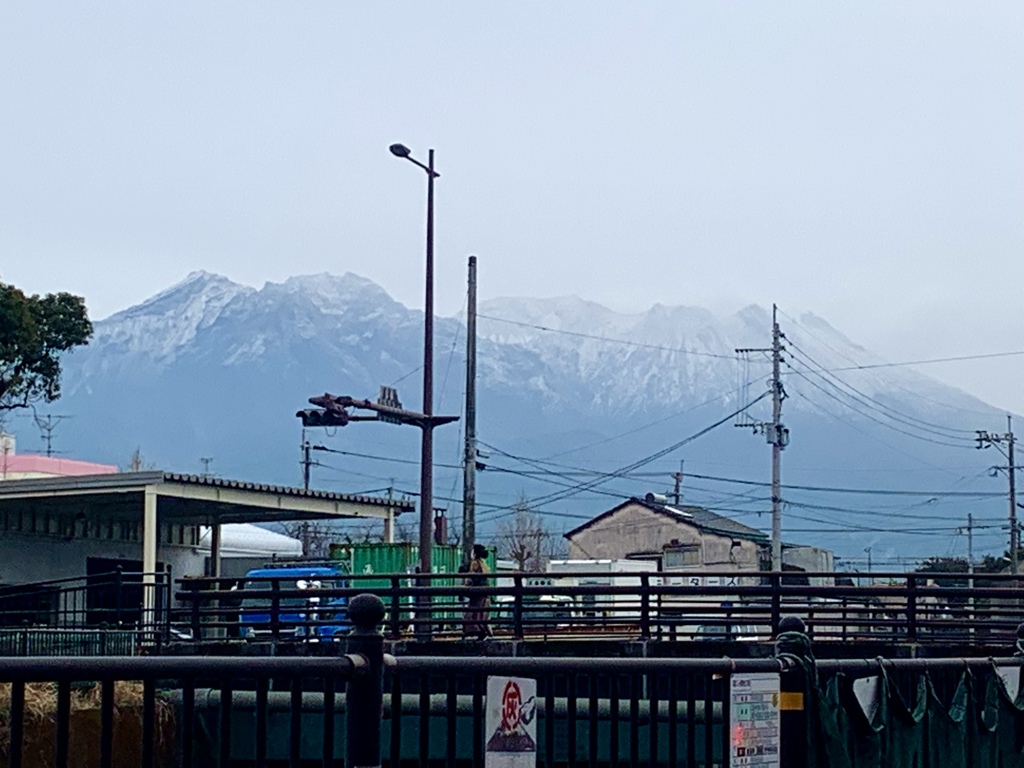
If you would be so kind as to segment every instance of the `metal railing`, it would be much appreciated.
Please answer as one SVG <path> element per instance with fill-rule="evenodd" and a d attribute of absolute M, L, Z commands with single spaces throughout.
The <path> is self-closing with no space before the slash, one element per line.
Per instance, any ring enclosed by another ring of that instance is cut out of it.
<path fill-rule="evenodd" d="M 894 678 L 898 675 L 945 674 L 949 681 L 926 682 L 944 701 L 943 685 L 979 679 L 1001 666 L 1019 675 L 1023 657 L 992 659 L 895 659 L 814 661 L 801 621 L 786 617 L 774 657 L 765 659 L 392 657 L 383 654 L 384 638 L 377 628 L 386 616 L 383 602 L 368 593 L 350 600 L 345 616 L 352 626 L 343 652 L 330 657 L 192 657 L 0 658 L 0 704 L 9 745 L 5 755 L 11 768 L 79 765 L 202 766 L 335 765 L 343 758 L 346 766 L 479 766 L 498 732 L 508 734 L 503 718 L 497 732 L 490 714 L 506 697 L 488 694 L 489 677 L 516 678 L 537 686 L 533 700 L 516 699 L 516 719 L 531 726 L 538 766 L 681 766 L 707 768 L 730 765 L 750 713 L 743 714 L 736 687 L 758 675 L 774 678 L 777 692 L 757 728 L 778 717 L 776 733 L 757 733 L 756 745 L 778 750 L 778 764 L 791 768 L 813 768 L 832 764 L 821 745 L 816 700 L 829 676 Z M 993 725 L 1009 735 L 1001 749 L 1013 750 L 1016 717 Z M 968 708 L 989 708 L 990 700 L 980 688 L 968 698 Z M 966 761 L 973 768 L 994 763 Z"/>
<path fill-rule="evenodd" d="M 124 571 L 119 568 L 110 572 L 68 579 L 0 586 L 0 655 L 55 655 L 132 654 L 135 648 L 165 641 L 170 633 L 173 580 L 169 571 L 150 575 Z M 153 592 L 153 611 L 145 612 L 144 597 L 147 589 Z"/>
<path fill-rule="evenodd" d="M 8 741 L 5 757 L 8 768 L 85 765 L 109 768 L 114 765 L 228 766 L 236 762 L 238 742 L 249 742 L 256 767 L 280 760 L 297 766 L 314 744 L 320 764 L 332 767 L 341 756 L 349 766 L 379 765 L 373 754 L 379 752 L 383 662 L 382 643 L 375 627 L 381 616 L 372 596 L 368 610 L 360 620 L 357 600 L 350 606 L 355 629 L 349 638 L 350 653 L 329 658 L 113 657 L 73 658 L 0 658 L 0 705 Z M 286 737 L 271 729 L 272 701 L 287 713 Z M 338 715 L 344 715 L 343 751 L 337 750 Z M 307 711 L 310 697 L 315 697 L 316 719 L 312 723 Z M 249 717 L 239 721 L 238 714 L 248 711 Z M 282 691 L 288 704 L 280 706 Z"/>
<path fill-rule="evenodd" d="M 279 640 L 341 637 L 345 630 L 343 615 L 345 601 L 364 591 L 378 595 L 386 604 L 386 634 L 391 638 L 491 635 L 513 639 L 591 637 L 680 641 L 771 641 L 784 614 L 799 616 L 815 642 L 856 642 L 1000 645 L 1011 639 L 1021 618 L 1021 577 L 994 575 L 969 587 L 960 582 L 934 583 L 935 576 L 920 574 L 877 574 L 873 585 L 806 585 L 789 573 L 688 574 L 679 572 L 596 575 L 592 573 L 558 574 L 547 584 L 529 583 L 538 576 L 526 574 L 500 574 L 490 577 L 491 586 L 451 586 L 451 574 L 345 575 L 343 585 L 312 591 L 295 588 L 295 580 L 264 577 L 264 590 L 223 590 L 223 583 L 198 578 L 180 582 L 172 622 L 198 640 L 236 636 Z M 836 578 L 837 573 L 799 575 L 817 581 Z M 422 584 L 426 580 L 448 581 L 442 586 Z M 612 583 L 592 583 L 601 577 Z"/>
<path fill-rule="evenodd" d="M 731 676 L 757 672 L 782 673 L 791 665 L 780 659 L 640 659 L 400 657 L 394 660 L 385 701 L 382 751 L 388 765 L 397 766 L 411 755 L 420 755 L 419 765 L 484 765 L 484 750 L 493 733 L 487 731 L 485 686 L 488 676 L 527 678 L 536 682 L 536 752 L 539 764 L 546 766 L 650 765 L 721 766 L 730 746 L 729 697 Z"/>

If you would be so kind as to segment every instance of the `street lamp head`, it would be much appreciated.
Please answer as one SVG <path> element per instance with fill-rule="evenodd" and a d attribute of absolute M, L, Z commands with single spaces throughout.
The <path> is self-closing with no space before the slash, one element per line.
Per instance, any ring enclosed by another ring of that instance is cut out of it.
<path fill-rule="evenodd" d="M 411 150 L 403 144 L 397 143 L 389 146 L 389 148 L 392 154 L 401 158 L 408 158 L 411 154 Z"/>

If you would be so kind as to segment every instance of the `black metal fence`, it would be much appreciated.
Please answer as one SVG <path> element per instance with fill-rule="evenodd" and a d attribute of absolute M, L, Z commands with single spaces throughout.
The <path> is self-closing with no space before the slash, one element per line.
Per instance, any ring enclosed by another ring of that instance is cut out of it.
<path fill-rule="evenodd" d="M 84 655 L 107 654 L 132 655 L 140 648 L 160 643 L 174 635 L 172 624 L 173 580 L 169 571 L 149 575 L 119 570 L 94 575 L 26 584 L 0 586 L 0 655 Z"/>
<path fill-rule="evenodd" d="M 518 677 L 536 680 L 536 752 L 540 766 L 682 766 L 706 768 L 723 765 L 730 748 L 729 693 L 732 675 L 756 672 L 779 673 L 789 668 L 789 663 L 778 659 L 621 659 L 400 657 L 395 660 L 385 701 L 382 753 L 387 765 L 405 765 L 411 755 L 418 766 L 483 766 L 484 749 L 494 734 L 485 730 L 485 687 L 488 676 Z"/>
<path fill-rule="evenodd" d="M 1024 757 L 1024 745 L 1016 736 L 1019 711 L 993 672 L 1002 666 L 1019 676 L 1022 658 L 814 661 L 799 621 L 787 618 L 773 659 L 637 659 L 386 657 L 377 627 L 385 615 L 383 603 L 369 594 L 351 600 L 345 616 L 353 625 L 339 654 L 331 657 L 192 657 L 0 658 L 0 717 L 8 766 L 187 766 L 378 766 L 479 766 L 495 733 L 489 732 L 487 712 L 500 700 L 487 695 L 488 676 L 528 678 L 537 684 L 534 700 L 517 699 L 517 718 L 534 724 L 537 763 L 547 768 L 641 766 L 725 767 L 743 739 L 742 720 L 733 721 L 733 682 L 760 673 L 778 674 L 779 695 L 770 708 L 780 710 L 778 735 L 760 734 L 757 745 L 778 750 L 778 764 L 790 768 L 830 766 L 852 750 L 909 750 L 907 759 L 869 764 L 985 767 Z M 846 724 L 836 712 L 849 710 L 850 681 L 868 676 L 891 689 L 906 699 L 908 710 L 939 703 L 930 727 L 896 712 L 891 722 L 905 720 L 896 747 L 876 736 L 883 728 Z M 966 756 L 958 762 L 912 761 L 936 745 Z M 961 712 L 959 718 L 947 716 L 943 708 Z"/>
<path fill-rule="evenodd" d="M 874 584 L 835 584 L 837 574 L 741 573 L 690 574 L 652 573 L 597 575 L 592 573 L 560 574 L 544 583 L 529 574 L 496 574 L 488 587 L 450 586 L 451 574 L 345 575 L 343 588 L 297 589 L 295 579 L 264 577 L 261 589 L 225 589 L 222 581 L 195 579 L 179 582 L 172 624 L 199 640 L 228 637 L 287 639 L 329 638 L 344 633 L 344 602 L 362 591 L 377 594 L 386 604 L 386 634 L 391 638 L 459 637 L 486 634 L 514 639 L 565 637 L 588 637 L 666 640 L 769 642 L 776 634 L 783 615 L 800 616 L 815 642 L 881 641 L 957 645 L 1000 645 L 1012 640 L 1021 616 L 1022 577 L 994 575 L 971 587 L 965 578 L 907 574 L 876 574 Z M 428 583 L 447 579 L 445 587 Z"/>

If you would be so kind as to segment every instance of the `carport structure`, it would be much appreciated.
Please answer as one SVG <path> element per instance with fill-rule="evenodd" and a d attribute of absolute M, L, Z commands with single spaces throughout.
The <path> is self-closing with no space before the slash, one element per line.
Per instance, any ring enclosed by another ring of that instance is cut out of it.
<path fill-rule="evenodd" d="M 219 526 L 226 523 L 258 523 L 296 521 L 319 521 L 359 518 L 384 520 L 386 541 L 391 539 L 395 515 L 414 510 L 414 504 L 407 500 L 330 492 L 157 471 L 27 479 L 0 482 L 0 539 L 10 547 L 36 550 L 37 557 L 46 557 L 46 545 L 59 544 L 65 558 L 72 553 L 67 549 L 82 541 L 82 550 L 106 544 L 141 546 L 143 579 L 143 616 L 152 616 L 155 607 L 158 549 L 162 546 L 197 547 L 199 526 L 211 526 L 211 565 L 216 575 L 220 556 Z"/>

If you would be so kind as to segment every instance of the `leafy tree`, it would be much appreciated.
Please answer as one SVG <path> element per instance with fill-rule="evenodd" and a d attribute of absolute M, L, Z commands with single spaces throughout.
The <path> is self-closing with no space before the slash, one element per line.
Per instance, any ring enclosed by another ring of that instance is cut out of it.
<path fill-rule="evenodd" d="M 93 333 L 83 298 L 66 293 L 29 296 L 12 285 L 0 282 L 0 412 L 26 407 L 37 401 L 51 402 L 60 397 L 61 354 L 86 343 Z"/>

